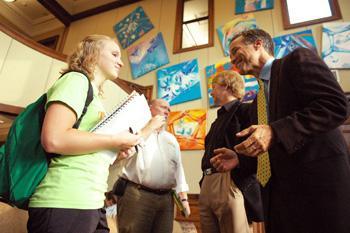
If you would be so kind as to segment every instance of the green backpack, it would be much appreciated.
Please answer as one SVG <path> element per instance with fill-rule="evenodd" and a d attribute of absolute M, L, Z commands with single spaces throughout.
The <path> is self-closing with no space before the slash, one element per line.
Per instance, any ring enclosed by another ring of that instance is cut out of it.
<path fill-rule="evenodd" d="M 38 100 L 27 107 L 16 117 L 11 127 L 4 145 L 0 147 L 0 194 L 1 200 L 22 209 L 28 209 L 29 199 L 41 181 L 45 176 L 47 172 L 50 158 L 60 155 L 46 153 L 41 144 L 41 131 L 45 113 L 45 106 L 47 97 L 44 93 Z M 93 90 L 89 79 L 85 75 L 89 82 L 88 92 L 85 104 L 82 114 L 72 128 L 78 128 L 82 119 L 86 112 L 89 105 L 93 99 Z"/>

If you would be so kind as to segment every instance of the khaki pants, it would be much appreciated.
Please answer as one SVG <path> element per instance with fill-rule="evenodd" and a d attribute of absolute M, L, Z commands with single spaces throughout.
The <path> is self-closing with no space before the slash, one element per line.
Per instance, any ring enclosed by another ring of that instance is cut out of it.
<path fill-rule="evenodd" d="M 159 195 L 139 189 L 134 185 L 128 183 L 124 195 L 118 198 L 117 207 L 117 215 L 118 233 L 171 233 L 173 229 L 174 209 L 174 205 L 172 197 L 170 193 L 169 194 Z"/>
<path fill-rule="evenodd" d="M 203 180 L 199 199 L 200 219 L 202 231 L 204 233 L 252 233 L 252 228 L 248 223 L 244 206 L 244 200 L 241 192 L 233 182 L 229 172 L 225 173 L 214 173 L 214 174 L 205 176 Z"/>

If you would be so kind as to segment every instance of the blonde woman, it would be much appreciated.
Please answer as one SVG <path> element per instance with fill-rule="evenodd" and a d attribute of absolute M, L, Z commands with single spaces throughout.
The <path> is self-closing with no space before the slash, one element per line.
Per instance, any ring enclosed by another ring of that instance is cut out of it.
<path fill-rule="evenodd" d="M 216 169 L 212 159 L 215 155 L 234 147 L 239 141 L 235 134 L 245 127 L 249 125 L 248 113 L 249 105 L 240 103 L 244 93 L 244 82 L 242 77 L 238 73 L 231 71 L 224 71 L 214 76 L 212 83 L 212 96 L 216 105 L 221 106 L 217 113 L 217 117 L 212 124 L 208 133 L 205 139 L 205 152 L 202 159 L 202 165 L 203 177 L 201 181 L 201 188 L 199 202 L 201 228 L 203 233 L 249 233 L 252 229 L 250 225 L 251 221 L 262 221 L 262 208 L 259 185 L 255 178 L 256 168 L 256 159 L 241 157 L 233 152 L 229 155 L 233 164 L 230 164 L 232 169 L 226 169 L 222 167 Z"/>
<path fill-rule="evenodd" d="M 64 72 L 70 71 L 57 80 L 47 93 L 46 113 L 43 124 L 41 138 L 44 149 L 50 153 L 61 154 L 51 160 L 47 174 L 36 190 L 30 200 L 29 207 L 29 218 L 27 226 L 29 233 L 49 233 L 82 232 L 86 233 L 101 232 L 109 232 L 103 208 L 107 185 L 108 169 L 112 158 L 106 157 L 98 152 L 107 149 L 115 150 L 120 149 L 126 151 L 138 144 L 142 136 L 160 127 L 162 123 L 159 119 L 153 120 L 138 136 L 127 132 L 118 133 L 112 136 L 94 134 L 87 131 L 100 121 L 105 112 L 100 99 L 101 88 L 104 81 L 118 78 L 120 68 L 123 66 L 120 49 L 116 42 L 107 36 L 97 35 L 91 35 L 82 40 L 68 60 L 68 67 Z M 80 116 L 83 110 L 88 90 L 88 80 L 85 76 L 89 78 L 93 88 L 93 99 L 88 108 L 78 129 L 72 127 Z"/>

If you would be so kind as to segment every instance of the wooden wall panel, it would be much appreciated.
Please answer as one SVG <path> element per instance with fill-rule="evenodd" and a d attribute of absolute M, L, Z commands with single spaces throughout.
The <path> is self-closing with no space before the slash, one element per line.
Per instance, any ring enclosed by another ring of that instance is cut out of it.
<path fill-rule="evenodd" d="M 5 60 L 12 40 L 12 38 L 5 34 L 6 33 L 0 32 L 0 42 L 1 40 L 0 47 L 0 74 L 3 67 L 3 64 Z"/>
<path fill-rule="evenodd" d="M 0 103 L 24 107 L 38 98 L 44 91 L 47 78 L 50 69 L 52 58 L 42 54 L 14 40 L 12 42 L 2 69 L 0 75 L 0 97 Z"/>

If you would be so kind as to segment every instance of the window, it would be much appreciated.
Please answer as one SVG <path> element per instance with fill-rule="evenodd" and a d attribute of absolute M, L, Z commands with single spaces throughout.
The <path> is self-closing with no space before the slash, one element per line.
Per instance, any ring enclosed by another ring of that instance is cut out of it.
<path fill-rule="evenodd" d="M 333 20 L 340 19 L 341 15 L 339 7 L 337 0 L 281 0 L 283 20 L 284 28 L 287 29 L 305 26 Z"/>
<path fill-rule="evenodd" d="M 178 0 L 176 19 L 174 42 L 174 48 L 173 53 L 177 53 L 182 52 L 213 46 L 213 12 L 214 14 L 213 6 L 213 0 Z"/>

